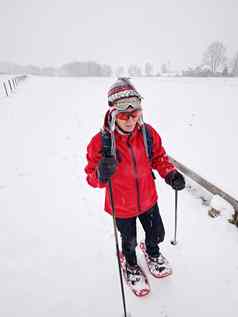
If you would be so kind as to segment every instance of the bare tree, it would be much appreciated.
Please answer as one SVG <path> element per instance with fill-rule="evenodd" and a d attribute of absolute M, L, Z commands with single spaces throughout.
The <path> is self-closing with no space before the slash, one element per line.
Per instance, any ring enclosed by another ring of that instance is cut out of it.
<path fill-rule="evenodd" d="M 153 68 L 152 64 L 149 62 L 148 61 L 145 65 L 145 76 L 152 76 Z"/>
<path fill-rule="evenodd" d="M 116 70 L 115 73 L 116 77 L 119 77 L 117 78 L 122 77 L 123 77 L 125 73 L 125 70 L 123 66 L 119 66 Z"/>
<path fill-rule="evenodd" d="M 102 65 L 101 68 L 101 75 L 105 77 L 110 77 L 112 74 L 112 70 L 111 66 L 107 65 Z"/>
<path fill-rule="evenodd" d="M 234 76 L 238 76 L 238 52 L 237 52 L 232 60 L 232 75 Z"/>
<path fill-rule="evenodd" d="M 62 65 L 60 69 L 59 70 L 59 74 L 65 76 L 76 76 L 74 77 L 83 76 L 87 77 L 90 76 L 111 76 L 112 72 L 111 67 L 108 65 L 101 65 L 93 61 L 90 61 L 86 62 L 73 62 Z"/>
<path fill-rule="evenodd" d="M 166 64 L 165 63 L 161 65 L 161 73 L 163 74 L 168 73 L 168 68 Z"/>
<path fill-rule="evenodd" d="M 137 65 L 130 65 L 128 68 L 128 72 L 129 76 L 134 77 L 140 77 L 141 75 L 141 70 L 139 66 Z"/>
<path fill-rule="evenodd" d="M 211 44 L 209 46 L 205 52 L 203 56 L 203 64 L 208 66 L 211 69 L 212 73 L 216 73 L 219 67 L 225 64 L 226 59 L 225 55 L 226 49 L 222 43 L 217 41 L 218 42 L 214 42 Z"/>

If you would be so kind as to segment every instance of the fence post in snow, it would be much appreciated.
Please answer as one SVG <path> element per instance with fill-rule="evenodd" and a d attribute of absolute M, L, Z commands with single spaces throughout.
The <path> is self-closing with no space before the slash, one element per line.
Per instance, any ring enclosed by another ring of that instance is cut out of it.
<path fill-rule="evenodd" d="M 11 92 L 12 90 L 11 81 L 9 79 L 8 81 L 10 88 Z"/>
<path fill-rule="evenodd" d="M 14 89 L 16 89 L 19 82 L 27 78 L 26 74 L 21 76 L 17 76 L 13 78 L 9 79 L 5 82 L 3 82 L 3 86 L 5 91 L 6 96 L 8 97 L 10 94 L 10 93 L 14 91 Z M 10 89 L 9 91 L 8 87 L 9 85 Z"/>
<path fill-rule="evenodd" d="M 16 88 L 15 83 L 15 79 L 13 77 L 12 82 L 14 90 Z"/>
<path fill-rule="evenodd" d="M 8 95 L 8 93 L 7 88 L 5 82 L 3 82 L 4 89 L 6 94 L 7 97 Z"/>

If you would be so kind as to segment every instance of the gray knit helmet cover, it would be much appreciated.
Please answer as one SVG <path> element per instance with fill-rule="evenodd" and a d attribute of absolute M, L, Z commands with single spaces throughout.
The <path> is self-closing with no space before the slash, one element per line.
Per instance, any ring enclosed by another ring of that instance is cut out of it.
<path fill-rule="evenodd" d="M 131 83 L 129 79 L 130 78 L 118 78 L 118 79 L 110 88 L 108 94 L 108 100 L 109 104 L 111 104 L 115 101 L 123 98 L 132 97 L 136 97 L 140 99 L 141 101 L 142 97 Z"/>

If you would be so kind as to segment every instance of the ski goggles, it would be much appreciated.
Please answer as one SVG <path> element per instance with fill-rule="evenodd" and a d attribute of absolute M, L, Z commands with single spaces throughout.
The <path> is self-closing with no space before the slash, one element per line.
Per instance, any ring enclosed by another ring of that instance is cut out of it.
<path fill-rule="evenodd" d="M 116 118 L 120 120 L 127 121 L 131 118 L 130 117 L 133 119 L 138 119 L 140 116 L 142 112 L 141 110 L 133 110 L 135 111 L 127 112 L 119 112 L 116 116 Z"/>
<path fill-rule="evenodd" d="M 130 107 L 134 108 L 135 109 L 141 109 L 141 102 L 139 98 L 135 97 L 127 97 L 129 98 L 125 98 L 115 101 L 113 104 L 113 105 L 117 110 L 121 111 L 126 110 Z"/>

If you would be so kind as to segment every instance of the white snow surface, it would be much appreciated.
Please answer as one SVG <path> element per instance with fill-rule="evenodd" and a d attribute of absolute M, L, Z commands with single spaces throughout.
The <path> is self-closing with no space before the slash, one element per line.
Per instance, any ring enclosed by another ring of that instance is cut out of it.
<path fill-rule="evenodd" d="M 228 214 L 230 217 L 231 219 L 231 216 L 234 212 L 234 207 L 232 205 L 219 195 L 214 195 L 211 200 L 210 203 L 210 207 L 225 214 Z"/>
<path fill-rule="evenodd" d="M 113 230 L 111 217 L 103 211 L 104 199 L 104 190 L 91 188 L 86 183 L 84 170 L 86 146 L 94 134 L 100 129 L 107 106 L 106 92 L 114 79 L 86 78 L 43 78 L 31 77 L 19 85 L 17 91 L 8 98 L 0 98 L 0 142 L 1 146 L 0 169 L 0 208 L 1 212 L 0 233 L 0 315 L 6 317 L 22 316 L 27 317 L 66 317 L 123 316 L 123 312 Z M 155 316 L 168 317 L 192 316 L 197 317 L 237 317 L 238 259 L 237 247 L 238 239 L 237 227 L 231 225 L 223 215 L 215 219 L 208 217 L 208 207 L 186 190 L 178 193 L 178 243 L 175 247 L 170 244 L 174 229 L 174 192 L 157 176 L 160 209 L 166 230 L 166 238 L 161 247 L 162 253 L 170 260 L 174 272 L 172 276 L 158 280 L 149 275 L 143 255 L 138 250 L 138 260 L 148 274 L 152 290 L 148 298 L 138 299 L 125 287 L 127 307 L 133 317 Z M 160 131 L 167 151 L 173 156 L 232 194 L 236 195 L 237 149 L 234 144 L 237 133 L 236 119 L 237 115 L 237 79 L 195 79 L 151 78 L 132 81 L 144 97 L 144 119 Z M 143 238 L 143 231 L 138 222 L 138 241 Z"/>

